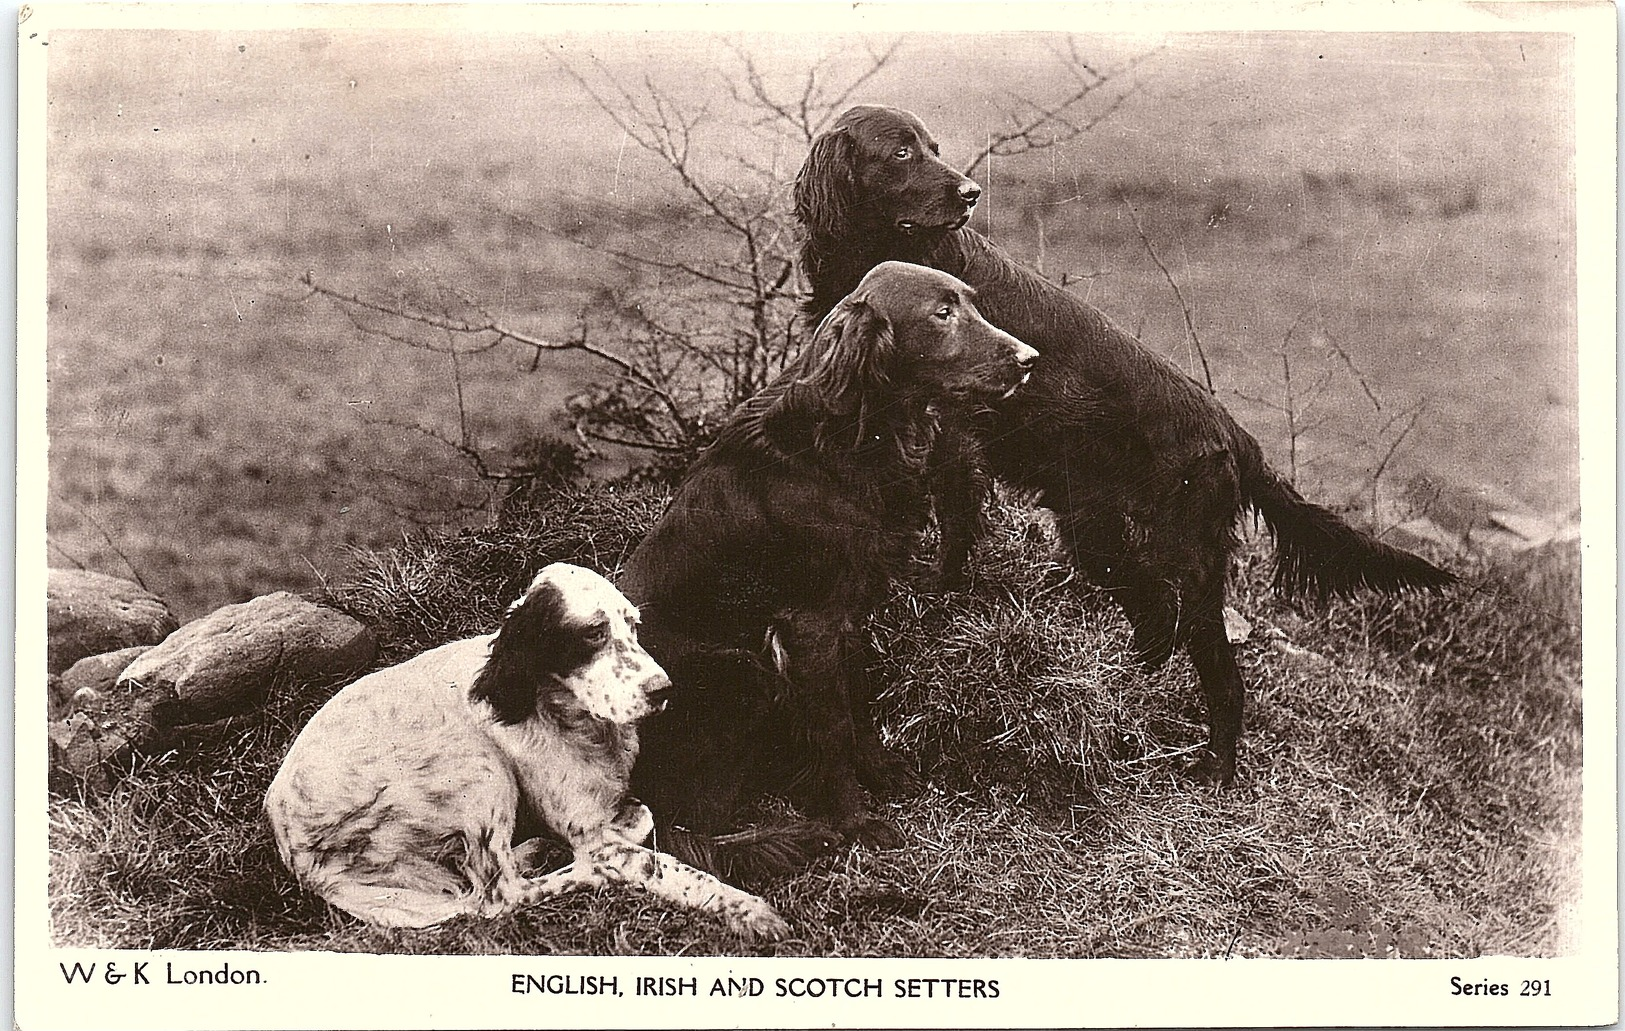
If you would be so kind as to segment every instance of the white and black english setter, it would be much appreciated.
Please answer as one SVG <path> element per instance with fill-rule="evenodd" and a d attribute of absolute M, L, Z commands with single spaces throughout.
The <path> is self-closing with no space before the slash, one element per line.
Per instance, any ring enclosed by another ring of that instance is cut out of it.
<path fill-rule="evenodd" d="M 543 897 L 610 883 L 630 883 L 678 905 L 716 913 L 736 932 L 751 938 L 780 938 L 789 928 L 769 903 L 643 845 L 654 825 L 649 810 L 628 793 L 629 776 L 638 752 L 637 721 L 662 706 L 671 681 L 637 641 L 638 612 L 608 580 L 584 568 L 560 563 L 545 567 L 509 610 L 498 633 L 456 641 L 360 679 L 332 698 L 300 732 L 269 789 L 264 805 L 282 858 L 302 884 L 342 910 L 381 926 L 423 927 L 460 915 L 495 916 Z M 575 861 L 553 873 L 529 877 L 524 869 L 542 841 L 511 844 L 522 805 L 571 845 Z"/>

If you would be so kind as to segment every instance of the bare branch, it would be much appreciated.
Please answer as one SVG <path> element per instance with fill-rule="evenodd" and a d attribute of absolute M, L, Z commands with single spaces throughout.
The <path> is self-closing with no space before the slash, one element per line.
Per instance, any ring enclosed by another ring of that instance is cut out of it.
<path fill-rule="evenodd" d="M 1362 372 L 1355 366 L 1351 357 L 1332 335 L 1322 327 L 1322 332 L 1332 352 L 1340 358 L 1360 385 L 1365 395 L 1378 413 L 1384 409 Z"/>
<path fill-rule="evenodd" d="M 727 43 L 744 69 L 747 91 L 741 91 L 731 79 L 726 82 L 736 102 L 759 109 L 764 113 L 756 122 L 757 127 L 787 126 L 794 130 L 804 144 L 809 144 L 848 104 L 852 97 L 891 62 L 901 45 L 902 39 L 895 39 L 882 51 L 868 50 L 869 63 L 841 87 L 825 87 L 818 76 L 836 61 L 837 54 L 828 54 L 809 65 L 803 78 L 799 95 L 792 99 L 779 99 L 773 96 L 752 56 L 734 42 Z"/>
<path fill-rule="evenodd" d="M 625 108 L 618 107 L 600 94 L 584 76 L 566 61 L 556 57 L 562 68 L 621 130 L 641 148 L 663 160 L 678 177 L 681 184 L 710 212 L 731 229 L 743 234 L 749 231 L 737 212 L 730 211 L 712 188 L 697 178 L 690 164 L 690 151 L 693 129 L 706 118 L 706 110 L 685 114 L 663 94 L 649 77 L 645 76 L 644 86 L 649 98 L 642 103 L 596 60 L 602 74 L 614 86 Z"/>
<path fill-rule="evenodd" d="M 1092 117 L 1079 121 L 1072 118 L 1072 111 L 1096 92 L 1125 73 L 1132 70 L 1162 49 L 1158 48 L 1132 59 L 1117 72 L 1109 75 L 1098 72 L 1081 58 L 1072 39 L 1068 37 L 1068 54 L 1057 55 L 1077 83 L 1074 89 L 1051 103 L 1041 104 L 1022 97 L 1016 97 L 1017 102 L 1031 111 L 1024 117 L 1013 116 L 1011 129 L 990 136 L 987 143 L 961 170 L 968 177 L 990 157 L 1008 157 L 1057 146 L 1087 133 L 1116 112 L 1141 87 L 1136 81 L 1119 93 Z"/>
<path fill-rule="evenodd" d="M 357 480 L 362 493 L 392 511 L 416 524 L 426 526 L 443 524 L 454 518 L 459 518 L 475 512 L 489 511 L 495 489 L 491 484 L 482 484 L 480 501 L 466 501 L 452 497 L 445 488 L 425 492 L 424 473 L 417 469 L 406 472 L 368 463 L 362 467 L 365 477 Z M 393 493 L 378 489 L 378 483 L 391 483 L 399 492 Z M 433 499 L 441 504 L 416 504 L 404 499 Z"/>
<path fill-rule="evenodd" d="M 1387 467 L 1400 446 L 1414 427 L 1426 408 L 1428 402 L 1425 398 L 1417 404 L 1403 430 L 1397 435 L 1388 448 L 1371 477 L 1371 508 L 1373 515 L 1377 510 L 1377 496 L 1379 483 Z"/>
<path fill-rule="evenodd" d="M 683 444 L 664 441 L 628 438 L 612 435 L 600 430 L 589 428 L 583 423 L 578 423 L 577 430 L 578 434 L 603 443 L 635 449 L 671 454 L 680 453 L 686 449 Z"/>
<path fill-rule="evenodd" d="M 511 328 L 493 319 L 475 322 L 418 311 L 400 310 L 318 283 L 313 273 L 307 272 L 301 281 L 313 292 L 345 305 L 350 305 L 453 333 L 474 335 L 491 334 L 500 342 L 509 342 L 532 348 L 539 353 L 543 351 L 580 351 L 614 366 L 630 379 L 653 392 L 676 417 L 681 408 L 667 390 L 626 359 L 589 343 L 584 326 L 576 339 L 561 342 L 544 340 Z"/>
<path fill-rule="evenodd" d="M 56 540 L 47 538 L 47 546 L 54 550 L 76 568 L 82 570 L 87 568 L 84 562 L 75 556 Z"/>
<path fill-rule="evenodd" d="M 1212 395 L 1214 391 L 1210 367 L 1194 323 L 1193 312 L 1178 283 L 1160 257 L 1148 237 L 1138 212 L 1125 198 L 1124 203 L 1130 212 L 1141 240 L 1152 259 L 1174 292 L 1186 325 L 1189 339 L 1193 342 L 1203 370 L 1207 390 Z"/>
<path fill-rule="evenodd" d="M 1286 408 L 1279 402 L 1275 401 L 1237 389 L 1232 389 L 1232 395 L 1242 399 L 1262 406 L 1276 412 L 1284 412 Z"/>

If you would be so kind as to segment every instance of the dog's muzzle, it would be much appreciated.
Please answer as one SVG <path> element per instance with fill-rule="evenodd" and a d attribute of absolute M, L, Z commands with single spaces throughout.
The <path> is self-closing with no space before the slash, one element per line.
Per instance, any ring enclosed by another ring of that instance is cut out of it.
<path fill-rule="evenodd" d="M 657 713 L 665 711 L 670 705 L 673 686 L 671 680 L 663 672 L 645 682 L 643 689 L 644 695 L 651 711 Z"/>
<path fill-rule="evenodd" d="M 1014 364 L 1022 371 L 1018 380 L 1003 395 L 1001 399 L 1006 399 L 1014 395 L 1019 389 L 1027 384 L 1031 378 L 1033 369 L 1039 359 L 1039 351 L 1020 341 L 1015 341 L 1015 349 L 1013 357 Z"/>

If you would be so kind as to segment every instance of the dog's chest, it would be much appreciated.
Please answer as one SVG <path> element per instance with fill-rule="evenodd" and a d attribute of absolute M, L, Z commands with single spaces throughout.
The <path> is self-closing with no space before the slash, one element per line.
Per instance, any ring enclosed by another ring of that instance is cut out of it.
<path fill-rule="evenodd" d="M 608 742 L 572 741 L 555 729 L 538 723 L 507 728 L 509 757 L 514 761 L 515 773 L 527 806 L 554 832 L 572 844 L 596 836 L 617 817 L 627 796 L 631 767 L 636 755 L 636 738 L 625 734 L 613 736 Z"/>
<path fill-rule="evenodd" d="M 934 411 L 922 410 L 877 435 L 855 454 L 836 456 L 829 465 L 833 476 L 842 482 L 841 492 L 852 499 L 861 499 L 858 505 L 869 513 L 878 527 L 910 533 L 924 527 L 930 511 L 928 485 L 930 458 L 938 436 L 938 416 Z"/>

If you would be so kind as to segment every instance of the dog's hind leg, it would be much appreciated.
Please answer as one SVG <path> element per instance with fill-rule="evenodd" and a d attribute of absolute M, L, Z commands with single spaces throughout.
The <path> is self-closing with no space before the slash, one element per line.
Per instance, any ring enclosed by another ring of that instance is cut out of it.
<path fill-rule="evenodd" d="M 335 907 L 371 923 L 387 927 L 416 928 L 428 927 L 456 917 L 477 912 L 475 901 L 468 893 L 441 893 L 416 888 L 386 885 L 367 884 L 340 876 L 311 886 L 324 899 Z"/>
<path fill-rule="evenodd" d="M 422 928 L 462 915 L 490 916 L 512 907 L 512 884 L 518 880 L 509 855 L 510 876 L 504 881 L 501 864 L 490 847 L 492 833 L 489 829 L 471 834 L 455 834 L 444 841 L 439 857 L 429 853 L 409 852 L 397 857 L 387 868 L 334 871 L 318 868 L 301 879 L 329 903 L 370 923 L 391 927 Z M 509 851 L 505 842 L 500 851 Z"/>
<path fill-rule="evenodd" d="M 1205 696 L 1210 728 L 1208 754 L 1196 763 L 1190 771 L 1196 777 L 1223 785 L 1230 783 L 1235 775 L 1237 743 L 1242 732 L 1245 688 L 1224 624 L 1221 594 L 1201 604 L 1192 611 L 1187 648 L 1190 654 Z"/>
<path fill-rule="evenodd" d="M 1156 569 L 1137 558 L 1123 537 L 1125 527 L 1091 517 L 1100 510 L 1091 508 L 1088 514 L 1056 512 L 1061 541 L 1076 567 L 1089 582 L 1104 589 L 1121 608 L 1132 629 L 1136 659 L 1150 672 L 1163 667 L 1179 644 L 1181 607 L 1178 593 Z"/>
<path fill-rule="evenodd" d="M 1173 591 L 1146 583 L 1142 581 L 1130 585 L 1113 585 L 1107 590 L 1119 604 L 1131 626 L 1135 656 L 1147 671 L 1158 671 L 1165 665 L 1180 642 L 1182 632 L 1180 603 Z M 1140 578 L 1149 578 L 1149 571 L 1137 570 L 1130 575 Z"/>
<path fill-rule="evenodd" d="M 1204 563 L 1189 548 L 1175 541 L 1178 527 L 1165 529 L 1158 540 L 1132 554 L 1127 547 L 1112 547 L 1116 542 L 1110 533 L 1081 519 L 1059 516 L 1063 540 L 1085 577 L 1106 589 L 1122 609 L 1132 629 L 1135 655 L 1149 672 L 1163 668 L 1175 650 L 1183 647 L 1190 655 L 1204 695 L 1210 731 L 1206 751 L 1187 771 L 1197 779 L 1226 785 L 1233 779 L 1244 704 L 1244 686 L 1223 622 L 1225 549 L 1218 543 L 1203 553 L 1217 556 L 1217 561 Z M 1134 555 L 1147 553 L 1185 561 L 1167 570 L 1139 561 Z"/>

